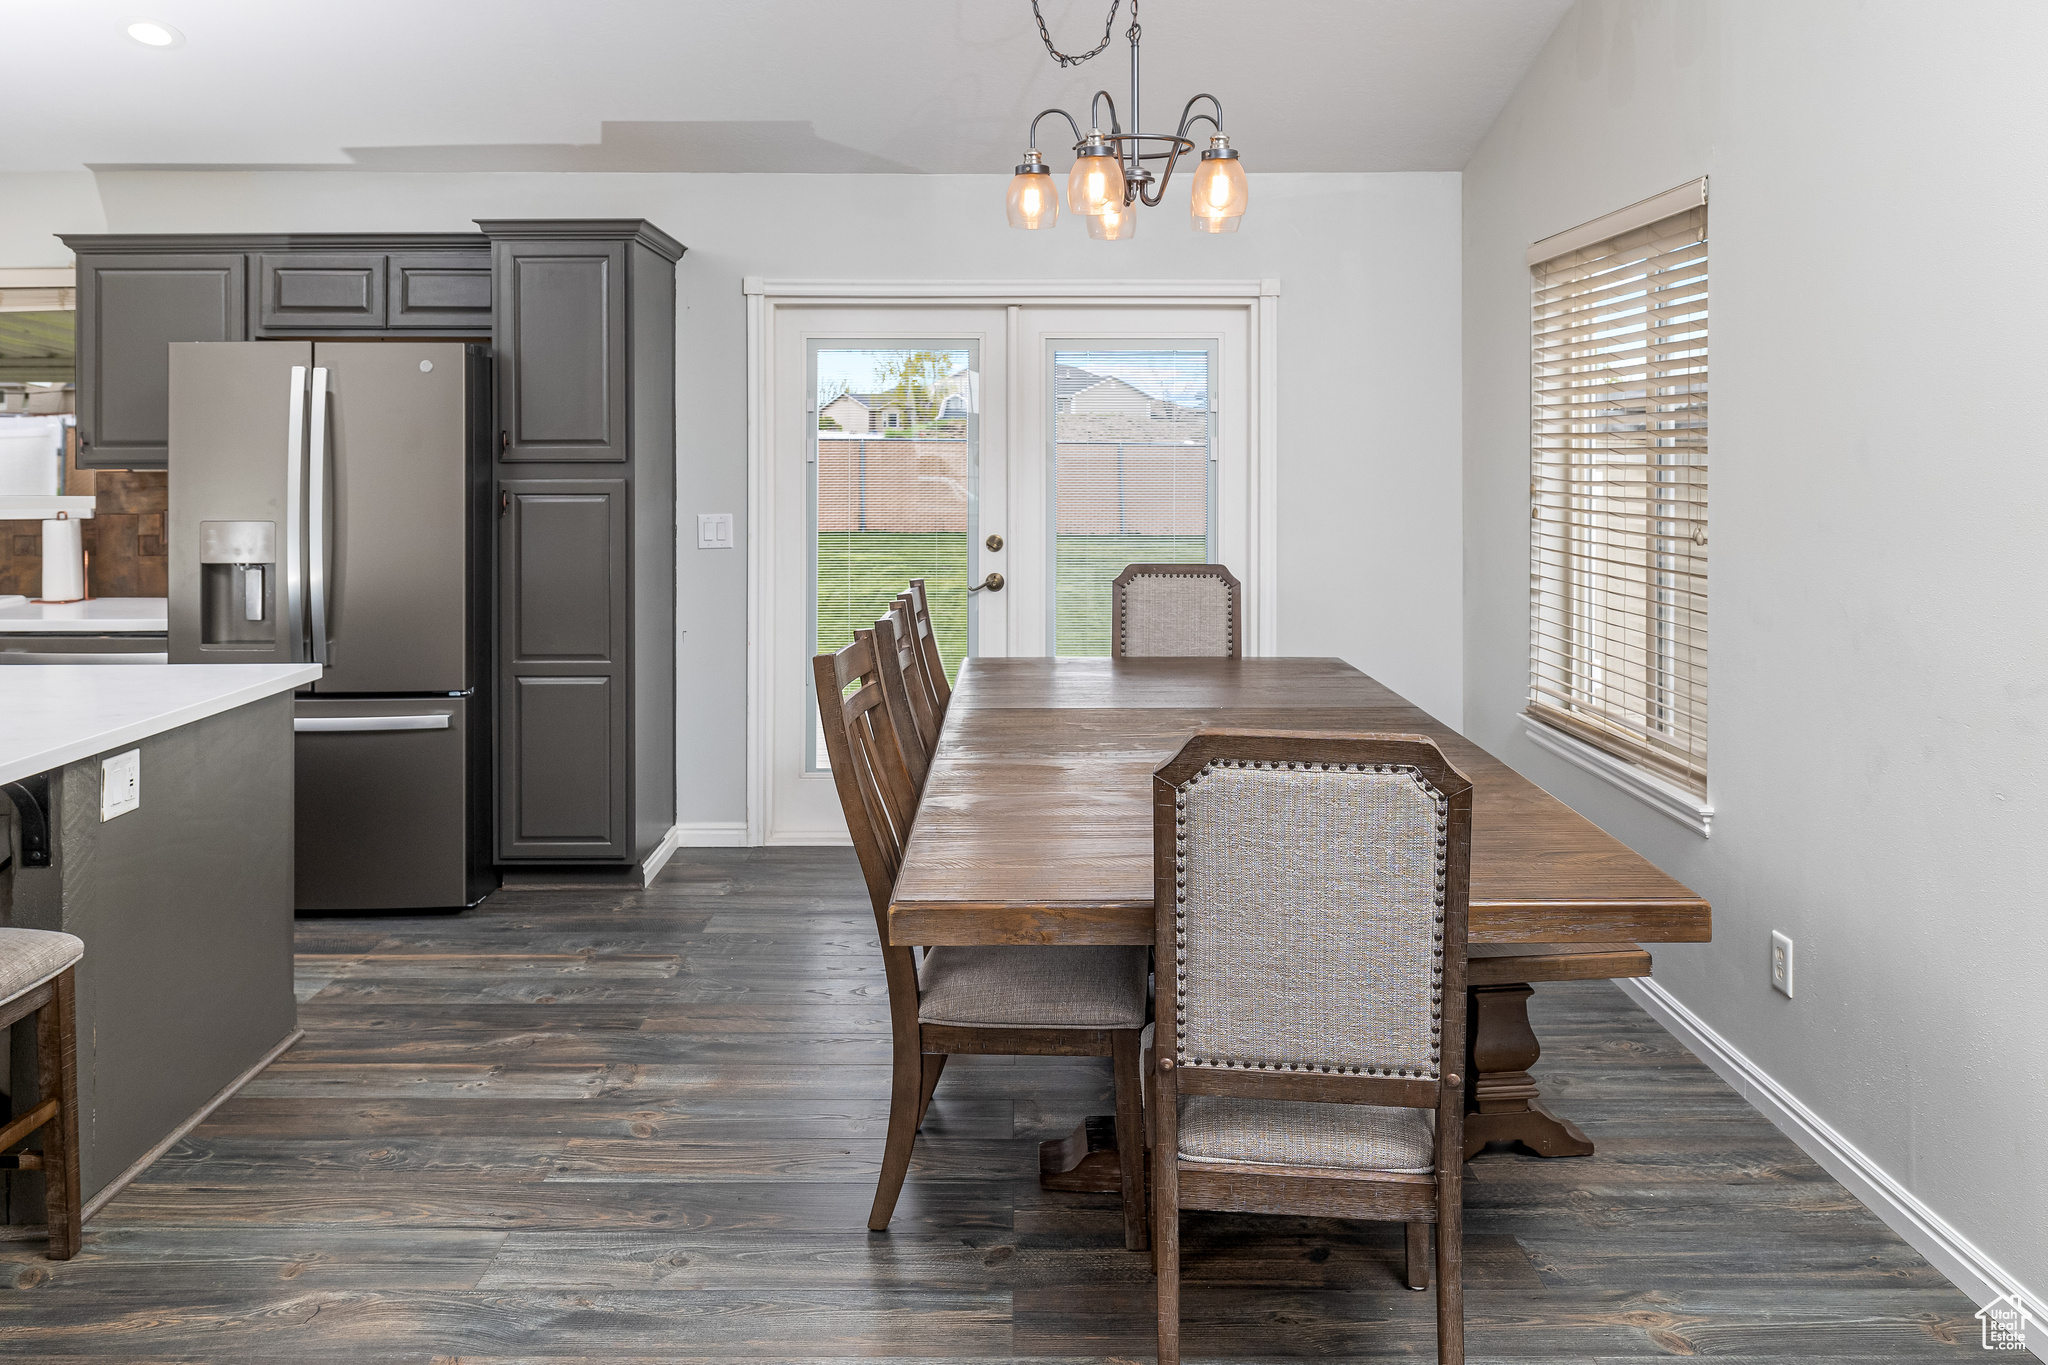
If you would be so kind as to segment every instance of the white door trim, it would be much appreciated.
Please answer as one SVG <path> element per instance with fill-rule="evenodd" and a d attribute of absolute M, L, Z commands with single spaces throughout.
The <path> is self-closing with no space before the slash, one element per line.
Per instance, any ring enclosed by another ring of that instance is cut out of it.
<path fill-rule="evenodd" d="M 882 305 L 951 303 L 998 306 L 1065 304 L 1080 306 L 1126 300 L 1244 309 L 1251 338 L 1248 427 L 1254 505 L 1248 509 L 1251 653 L 1270 654 L 1277 649 L 1277 471 L 1278 459 L 1277 346 L 1278 280 L 997 280 L 927 281 L 787 280 L 748 276 L 741 283 L 747 306 L 747 801 L 746 844 L 765 843 L 771 807 L 774 701 L 767 687 L 767 613 L 773 600 L 775 552 L 771 468 L 775 333 L 779 308 L 856 300 Z M 1013 375 L 1020 357 L 1010 358 Z"/>

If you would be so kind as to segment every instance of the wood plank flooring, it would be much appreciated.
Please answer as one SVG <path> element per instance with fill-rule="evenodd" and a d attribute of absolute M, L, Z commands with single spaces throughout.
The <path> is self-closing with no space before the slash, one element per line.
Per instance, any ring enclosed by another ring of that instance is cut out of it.
<path fill-rule="evenodd" d="M 40 1242 L 0 1242 L 0 1358 L 296 1361 L 1137 1360 L 1151 1353 L 1148 1260 L 1124 1251 L 1114 1199 L 1039 1191 L 1035 1144 L 1111 1107 L 1107 1060 L 957 1059 L 941 1084 L 890 1234 L 864 1231 L 887 1115 L 887 1016 L 873 921 L 849 850 L 686 852 L 650 891 L 519 888 L 461 916 L 306 920 L 298 926 L 304 1041 L 104 1209 L 71 1263 L 44 1261 Z M 1540 986 L 1531 1011 L 1547 1051 L 1537 1073 L 1552 1102 L 1599 1143 L 1594 1158 L 1546 1161 L 1496 1148 L 1467 1167 L 1467 1304 L 1472 1361 L 1577 1364 L 1700 1355 L 1749 1365 L 1979 1359 L 1973 1305 L 1606 982 Z M 1401 1229 L 1391 1226 L 1190 1213 L 1184 1235 L 1184 1340 L 1190 1358 L 1434 1359 L 1431 1298 L 1400 1286 Z"/>

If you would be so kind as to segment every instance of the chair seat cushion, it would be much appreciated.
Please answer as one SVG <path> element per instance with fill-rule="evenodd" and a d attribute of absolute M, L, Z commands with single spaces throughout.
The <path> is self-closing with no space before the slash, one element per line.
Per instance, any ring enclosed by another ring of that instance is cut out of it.
<path fill-rule="evenodd" d="M 1089 947 L 1053 946 L 935 947 L 920 964 L 920 1022 L 930 1024 L 1087 1029 L 1142 1028 L 1147 1014 L 1148 949 L 1141 946 Z"/>
<path fill-rule="evenodd" d="M 1180 1098 L 1178 1155 L 1187 1161 L 1325 1168 L 1394 1173 L 1427 1173 L 1433 1170 L 1433 1130 L 1426 1111 L 1379 1106 L 1192 1095 Z"/>
<path fill-rule="evenodd" d="M 0 1004 L 4 1004 L 56 975 L 83 957 L 83 942 L 69 933 L 0 927 Z"/>

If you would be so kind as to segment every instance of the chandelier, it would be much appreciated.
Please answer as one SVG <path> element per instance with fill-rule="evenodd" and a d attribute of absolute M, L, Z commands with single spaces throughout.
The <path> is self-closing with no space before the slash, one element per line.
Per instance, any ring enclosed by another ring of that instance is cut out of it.
<path fill-rule="evenodd" d="M 1248 201 L 1248 187 L 1238 154 L 1222 130 L 1220 101 L 1205 92 L 1188 100 L 1174 134 L 1124 132 L 1112 95 L 1100 89 L 1090 101 L 1091 130 L 1084 138 L 1072 116 L 1059 107 L 1044 110 L 1032 120 L 1024 162 L 1016 167 L 1008 195 L 1008 219 L 1011 227 L 1032 230 L 1053 227 L 1059 216 L 1059 195 L 1037 147 L 1037 126 L 1043 118 L 1058 114 L 1073 130 L 1076 159 L 1068 177 L 1066 198 L 1071 212 L 1083 216 L 1092 239 L 1121 240 L 1135 235 L 1138 206 L 1158 207 L 1181 157 L 1196 150 L 1187 133 L 1193 124 L 1206 120 L 1215 129 L 1193 175 L 1190 208 L 1191 227 L 1198 233 L 1236 232 Z M 1112 0 L 1101 43 L 1079 56 L 1062 53 L 1054 45 L 1036 0 L 1031 2 L 1045 48 L 1061 68 L 1085 62 L 1108 48 L 1120 0 Z M 1134 128 L 1140 124 L 1140 29 L 1137 0 L 1130 0 L 1132 13 L 1127 34 L 1131 55 L 1130 111 Z M 1103 132 L 1097 114 L 1106 101 L 1109 112 L 1109 132 Z M 1156 177 L 1146 162 L 1165 162 Z M 1194 111 L 1205 100 L 1213 112 Z M 1146 151 L 1146 144 L 1164 144 Z"/>

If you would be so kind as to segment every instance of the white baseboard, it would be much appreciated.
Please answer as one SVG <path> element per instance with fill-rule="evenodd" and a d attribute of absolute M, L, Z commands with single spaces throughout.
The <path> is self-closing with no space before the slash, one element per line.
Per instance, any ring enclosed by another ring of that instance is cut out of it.
<path fill-rule="evenodd" d="M 745 821 L 727 822 L 692 822 L 676 825 L 673 835 L 677 847 L 747 847 L 747 826 Z"/>
<path fill-rule="evenodd" d="M 842 829 L 837 831 L 780 831 L 769 834 L 764 841 L 765 846 L 782 847 L 831 846 L 848 847 L 853 843 L 849 833 Z"/>
<path fill-rule="evenodd" d="M 643 889 L 652 886 L 655 879 L 671 858 L 679 844 L 680 826 L 672 825 L 657 845 L 643 861 L 641 868 Z"/>
<path fill-rule="evenodd" d="M 1929 1262 L 1981 1307 L 2000 1297 L 2012 1296 L 2029 1319 L 2028 1348 L 2038 1358 L 2048 1362 L 2048 1306 L 2005 1270 L 1653 979 L 1619 979 L 1615 983 Z"/>

